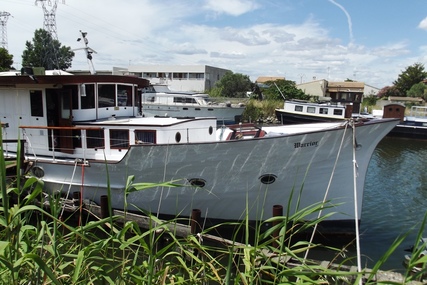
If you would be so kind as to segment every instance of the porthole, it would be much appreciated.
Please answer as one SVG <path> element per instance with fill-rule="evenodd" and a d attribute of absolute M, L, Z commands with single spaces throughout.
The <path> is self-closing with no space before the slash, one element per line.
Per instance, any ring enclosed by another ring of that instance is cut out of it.
<path fill-rule="evenodd" d="M 202 188 L 206 185 L 206 181 L 204 179 L 200 178 L 190 178 L 192 179 L 188 179 L 189 184 L 195 187 Z"/>
<path fill-rule="evenodd" d="M 271 184 L 275 182 L 277 178 L 277 176 L 273 174 L 264 174 L 259 177 L 259 181 L 260 179 L 261 183 L 266 184 Z"/>
<path fill-rule="evenodd" d="M 181 140 L 181 136 L 180 132 L 177 132 L 175 136 L 175 140 L 178 144 Z"/>
<path fill-rule="evenodd" d="M 32 173 L 35 177 L 40 178 L 44 177 L 44 173 L 45 175 L 43 168 L 39 166 L 34 166 L 32 169 Z"/>
<path fill-rule="evenodd" d="M 212 135 L 213 131 L 213 127 L 211 125 L 209 128 L 209 135 Z"/>

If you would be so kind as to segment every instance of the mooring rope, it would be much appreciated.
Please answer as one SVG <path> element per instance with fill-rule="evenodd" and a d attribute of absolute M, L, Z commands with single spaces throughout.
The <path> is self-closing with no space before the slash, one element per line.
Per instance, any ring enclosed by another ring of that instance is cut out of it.
<path fill-rule="evenodd" d="M 70 183 L 69 182 L 69 186 L 68 189 L 67 194 L 64 200 L 68 200 L 69 195 L 74 177 L 76 170 L 78 162 L 78 161 L 76 158 L 74 168 Z M 63 203 L 63 205 L 62 210 L 60 215 L 60 219 L 62 219 L 62 216 L 64 212 L 66 203 Z"/>
<path fill-rule="evenodd" d="M 323 211 L 323 206 L 326 202 L 327 197 L 329 192 L 332 181 L 335 171 L 338 161 L 342 148 L 344 141 L 346 133 L 349 123 L 349 121 L 346 121 L 344 130 L 340 145 L 335 162 L 333 168 L 324 197 L 322 203 L 322 208 L 319 210 L 317 218 L 318 220 L 321 216 Z M 311 244 L 313 241 L 315 233 L 317 230 L 318 223 L 317 222 L 314 226 L 313 232 L 312 232 L 309 243 Z M 305 260 L 307 259 L 309 252 L 309 248 L 308 248 L 305 254 L 304 259 Z"/>
<path fill-rule="evenodd" d="M 357 183 L 357 179 L 358 173 L 357 171 L 358 167 L 356 157 L 356 149 L 357 145 L 356 140 L 356 134 L 355 136 L 356 130 L 355 123 L 353 120 L 352 124 L 353 132 L 353 172 L 354 192 L 354 196 L 355 218 L 355 222 L 356 240 L 357 262 L 358 273 L 362 271 L 361 266 L 360 240 L 359 237 L 358 210 Z M 358 284 L 362 284 L 362 278 L 361 277 Z"/>

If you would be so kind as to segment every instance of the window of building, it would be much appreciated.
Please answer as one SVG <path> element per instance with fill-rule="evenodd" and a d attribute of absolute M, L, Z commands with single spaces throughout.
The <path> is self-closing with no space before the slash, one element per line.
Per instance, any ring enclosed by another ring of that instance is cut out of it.
<path fill-rule="evenodd" d="M 143 77 L 149 77 L 147 78 L 157 77 L 157 74 L 154 72 L 144 72 L 142 76 Z"/>
<path fill-rule="evenodd" d="M 189 79 L 193 79 L 198 80 L 204 79 L 204 73 L 189 73 Z"/>
<path fill-rule="evenodd" d="M 173 79 L 187 79 L 188 77 L 188 73 L 173 73 Z"/>
<path fill-rule="evenodd" d="M 30 90 L 30 98 L 31 112 L 31 116 L 36 117 L 43 117 L 44 115 L 43 108 L 42 91 L 40 90 Z"/>

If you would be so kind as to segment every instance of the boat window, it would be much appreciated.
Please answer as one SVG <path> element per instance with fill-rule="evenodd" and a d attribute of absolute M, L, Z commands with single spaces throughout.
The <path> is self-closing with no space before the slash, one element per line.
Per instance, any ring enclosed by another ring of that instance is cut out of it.
<path fill-rule="evenodd" d="M 179 97 L 173 97 L 173 102 L 176 103 L 181 103 L 185 102 L 185 98 Z"/>
<path fill-rule="evenodd" d="M 178 144 L 181 140 L 181 136 L 180 132 L 177 132 L 175 136 L 175 140 Z"/>
<path fill-rule="evenodd" d="M 118 106 L 132 106 L 132 86 L 126 85 L 118 85 L 117 88 L 117 98 Z"/>
<path fill-rule="evenodd" d="M 43 108 L 42 91 L 40 90 L 30 90 L 30 98 L 31 112 L 31 116 L 38 117 L 43 117 Z"/>
<path fill-rule="evenodd" d="M 315 111 L 315 107 L 307 107 L 307 113 L 313 113 L 314 115 Z"/>
<path fill-rule="evenodd" d="M 328 114 L 328 108 L 320 108 L 319 110 L 319 114 Z"/>
<path fill-rule="evenodd" d="M 80 95 L 81 105 L 81 109 L 91 109 L 95 108 L 95 84 L 82 84 L 80 87 Z"/>
<path fill-rule="evenodd" d="M 135 143 L 138 144 L 151 143 L 155 144 L 156 142 L 156 132 L 153 130 L 135 130 Z"/>
<path fill-rule="evenodd" d="M 67 85 L 63 87 L 63 93 L 66 93 L 71 95 L 71 99 L 72 109 L 78 109 L 78 85 Z"/>
<path fill-rule="evenodd" d="M 98 86 L 98 107 L 114 107 L 115 105 L 115 85 L 113 84 L 101 84 L 99 85 Z"/>
<path fill-rule="evenodd" d="M 339 115 L 339 116 L 343 115 L 343 110 L 341 109 L 334 109 L 333 114 L 335 115 Z"/>
<path fill-rule="evenodd" d="M 295 107 L 295 111 L 300 112 L 304 111 L 303 110 L 303 106 L 298 105 L 296 106 Z"/>
<path fill-rule="evenodd" d="M 104 148 L 104 131 L 102 130 L 88 130 L 87 129 L 86 134 L 87 139 L 86 140 L 88 149 L 89 148 Z"/>
<path fill-rule="evenodd" d="M 129 131 L 127 130 L 115 130 L 111 129 L 110 132 L 110 145 L 112 149 L 121 148 L 128 148 L 129 144 Z"/>

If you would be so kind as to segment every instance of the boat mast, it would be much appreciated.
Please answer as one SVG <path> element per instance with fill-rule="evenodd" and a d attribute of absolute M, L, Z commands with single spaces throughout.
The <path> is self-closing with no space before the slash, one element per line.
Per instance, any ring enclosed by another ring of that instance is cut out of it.
<path fill-rule="evenodd" d="M 79 50 L 83 49 L 85 52 L 89 67 L 90 72 L 92 75 L 97 73 L 96 72 L 92 60 L 92 53 L 96 53 L 96 51 L 89 47 L 88 44 L 88 39 L 86 38 L 87 32 L 84 32 L 80 30 L 82 37 L 77 39 L 77 41 L 83 40 L 85 47 L 83 48 L 73 49 L 75 50 Z"/>

